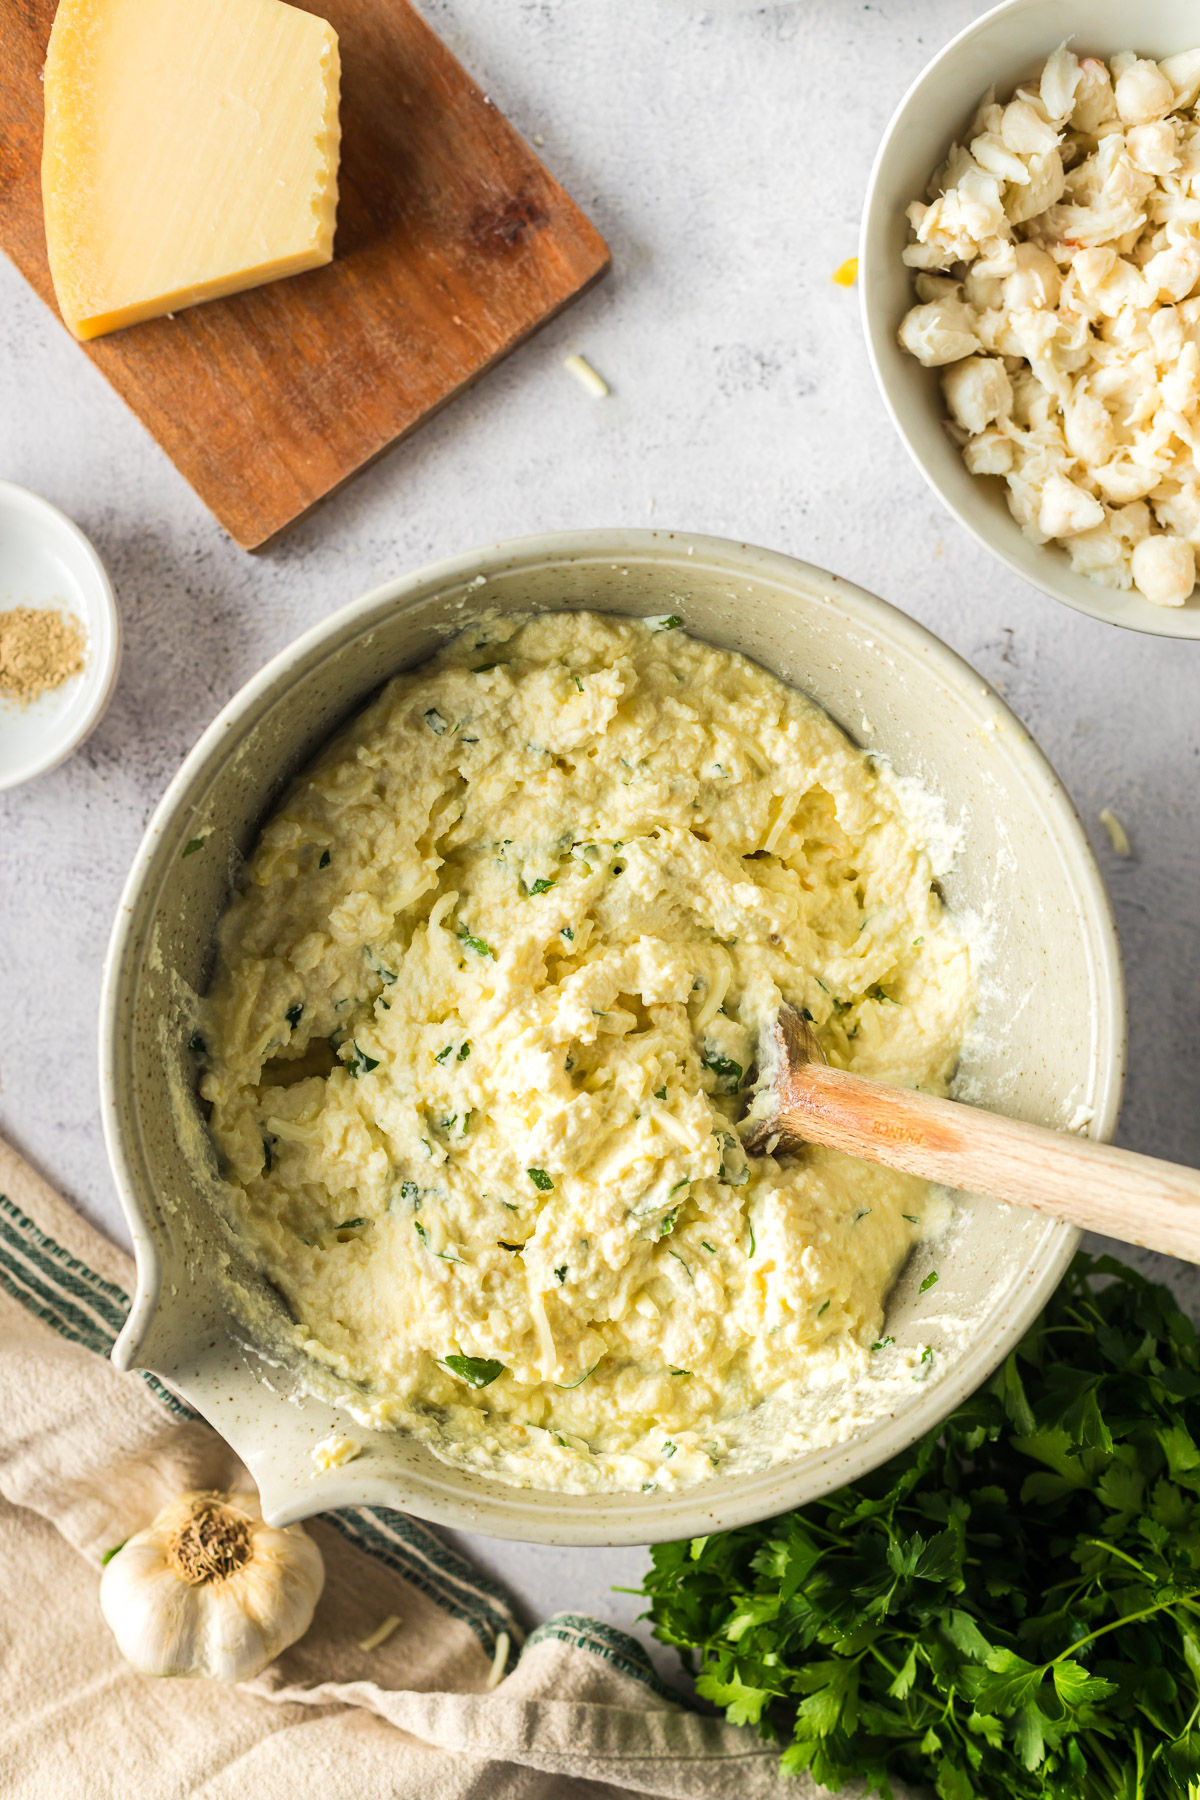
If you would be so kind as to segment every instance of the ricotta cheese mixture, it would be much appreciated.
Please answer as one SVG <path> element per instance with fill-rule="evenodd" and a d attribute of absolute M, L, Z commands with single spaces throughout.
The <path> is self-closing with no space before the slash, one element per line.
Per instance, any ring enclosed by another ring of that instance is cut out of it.
<path fill-rule="evenodd" d="M 689 638 L 676 620 L 556 613 L 473 625 L 425 665 L 396 678 L 303 776 L 265 829 L 222 927 L 214 985 L 202 1011 L 203 1076 L 229 1220 L 256 1267 L 284 1300 L 313 1385 L 369 1423 L 419 1434 L 438 1454 L 521 1484 L 571 1491 L 670 1489 L 734 1465 L 762 1402 L 843 1393 L 871 1366 L 886 1296 L 932 1203 L 925 1183 L 826 1150 L 750 1159 L 738 1136 L 761 1030 L 783 998 L 807 1010 L 834 1066 L 944 1093 L 972 1005 L 969 954 L 933 883 L 929 857 L 901 785 L 810 702 L 750 661 Z M 759 1436 L 758 1463 L 784 1451 Z"/>
<path fill-rule="evenodd" d="M 914 238 L 903 257 L 915 269 L 918 303 L 900 326 L 900 343 L 926 366 L 939 367 L 952 430 L 971 473 L 1004 477 L 1011 513 L 1033 543 L 1060 542 L 1076 571 L 1111 589 L 1135 588 L 1156 604 L 1181 606 L 1194 591 L 1200 525 L 1200 49 L 1189 50 L 1158 63 L 1124 51 L 1106 64 L 1062 48 L 1005 105 L 985 94 L 963 147 L 956 144 L 930 184 L 929 199 L 907 209 Z"/>

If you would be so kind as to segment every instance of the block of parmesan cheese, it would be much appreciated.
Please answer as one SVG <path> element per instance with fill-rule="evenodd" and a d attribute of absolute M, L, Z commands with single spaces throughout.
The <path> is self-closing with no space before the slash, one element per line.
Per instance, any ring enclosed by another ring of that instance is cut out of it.
<path fill-rule="evenodd" d="M 339 64 L 337 36 L 327 22 L 278 0 L 60 0 L 45 64 L 45 128 L 42 179 L 49 264 L 62 316 L 77 338 L 92 339 L 122 327 L 327 263 L 332 257 L 337 199 Z"/>

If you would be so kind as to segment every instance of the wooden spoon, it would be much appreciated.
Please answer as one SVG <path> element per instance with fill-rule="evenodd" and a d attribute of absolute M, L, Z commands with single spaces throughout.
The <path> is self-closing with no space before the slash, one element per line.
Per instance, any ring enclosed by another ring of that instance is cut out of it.
<path fill-rule="evenodd" d="M 759 1086 L 740 1133 L 752 1155 L 811 1141 L 959 1189 L 987 1194 L 1125 1242 L 1200 1264 L 1200 1172 L 1084 1138 L 994 1114 L 961 1103 L 870 1080 L 828 1066 L 815 1032 L 796 1009 L 785 1003 L 761 1049 Z"/>

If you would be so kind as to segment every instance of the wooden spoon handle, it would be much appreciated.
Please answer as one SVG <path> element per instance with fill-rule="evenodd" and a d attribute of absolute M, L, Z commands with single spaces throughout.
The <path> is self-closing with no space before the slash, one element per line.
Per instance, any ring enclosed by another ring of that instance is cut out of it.
<path fill-rule="evenodd" d="M 905 1089 L 870 1081 L 812 1062 L 789 1072 L 780 1083 L 778 1121 L 799 1137 L 957 1188 L 993 1196 L 1128 1243 L 1200 1263 L 1200 1171 Z"/>

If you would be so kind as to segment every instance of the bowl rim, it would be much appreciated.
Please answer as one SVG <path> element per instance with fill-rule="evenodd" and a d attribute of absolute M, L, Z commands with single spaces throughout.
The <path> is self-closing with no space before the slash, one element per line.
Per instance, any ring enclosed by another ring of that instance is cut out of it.
<path fill-rule="evenodd" d="M 67 538 L 83 553 L 90 579 L 90 592 L 102 630 L 89 629 L 90 648 L 97 661 L 92 697 L 71 728 L 63 737 L 50 728 L 45 737 L 46 749 L 17 764 L 15 772 L 0 772 L 0 791 L 8 791 L 58 767 L 84 742 L 101 720 L 112 697 L 120 667 L 123 647 L 121 620 L 112 581 L 95 545 L 73 519 L 43 496 L 16 483 L 0 479 L 0 512 L 6 507 L 28 516 L 48 539 Z M 92 628 L 95 620 L 83 621 Z"/>
<path fill-rule="evenodd" d="M 141 1197 L 140 1144 L 124 1124 L 117 1091 L 127 1031 L 121 1001 L 136 967 L 147 889 L 155 893 L 181 804 L 213 755 L 222 751 L 247 714 L 310 653 L 358 637 L 376 621 L 444 589 L 469 589 L 483 576 L 549 563 L 667 561 L 685 576 L 689 568 L 715 564 L 733 576 L 775 577 L 783 589 L 799 581 L 825 592 L 858 626 L 905 641 L 986 717 L 1007 721 L 1020 736 L 1029 786 L 1059 824 L 1078 901 L 1093 928 L 1097 1019 L 1107 1039 L 1097 1045 L 1091 1135 L 1108 1140 L 1115 1130 L 1124 1081 L 1127 1029 L 1123 964 L 1109 898 L 1077 810 L 1052 765 L 992 685 L 932 632 L 889 602 L 802 559 L 731 540 L 679 531 L 614 528 L 531 535 L 440 559 L 379 585 L 318 621 L 273 657 L 227 702 L 184 759 L 151 816 L 123 887 L 104 964 L 99 1008 L 100 1112 L 110 1167 L 135 1248 L 136 1280 L 131 1310 L 111 1354 L 119 1369 L 140 1368 L 136 1352 L 162 1301 L 163 1265 Z M 497 1537 L 575 1546 L 634 1545 L 678 1539 L 758 1521 L 798 1504 L 794 1463 L 781 1463 L 769 1472 L 777 1478 L 771 1503 L 711 1496 L 711 1482 L 680 1491 L 625 1523 L 604 1524 L 606 1504 L 615 1509 L 639 1496 L 592 1495 L 592 1521 L 580 1511 L 516 1517 L 522 1493 L 408 1497 L 402 1507 L 437 1524 Z M 805 1500 L 835 1489 L 887 1460 L 938 1423 L 989 1375 L 1025 1332 L 1060 1280 L 1080 1238 L 1074 1227 L 1050 1223 L 1041 1258 L 1012 1296 L 1014 1305 L 999 1329 L 967 1351 L 907 1417 L 901 1436 L 880 1456 L 853 1452 L 895 1421 L 815 1453 L 830 1474 L 804 1480 Z M 317 1506 L 287 1505 L 270 1513 L 277 1525 L 344 1505 L 389 1504 L 388 1479 L 350 1464 L 322 1486 Z"/>
<path fill-rule="evenodd" d="M 971 41 L 985 35 L 1010 14 L 1036 13 L 1043 0 L 1002 0 L 958 31 L 921 69 L 901 97 L 889 119 L 872 163 L 864 197 L 859 236 L 860 306 L 866 350 L 876 385 L 899 439 L 927 485 L 955 520 L 989 553 L 1044 595 L 1099 623 L 1140 634 L 1191 641 L 1200 638 L 1200 586 L 1185 607 L 1161 607 L 1144 600 L 1145 615 L 1115 617 L 1103 607 L 1103 597 L 1114 592 L 1081 576 L 1098 594 L 1094 605 L 1052 578 L 1026 566 L 1007 540 L 1021 529 L 1014 519 L 1001 521 L 1003 528 L 989 529 L 975 515 L 974 508 L 963 508 L 945 489 L 915 445 L 902 420 L 890 377 L 879 353 L 879 338 L 891 336 L 891 323 L 883 318 L 876 269 L 892 265 L 884 247 L 887 229 L 894 216 L 882 193 L 891 148 L 920 104 L 926 84 Z M 1079 30 L 1086 29 L 1086 19 L 1081 17 Z"/>

